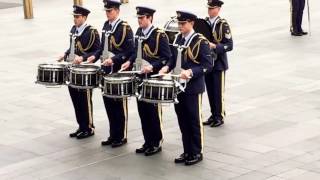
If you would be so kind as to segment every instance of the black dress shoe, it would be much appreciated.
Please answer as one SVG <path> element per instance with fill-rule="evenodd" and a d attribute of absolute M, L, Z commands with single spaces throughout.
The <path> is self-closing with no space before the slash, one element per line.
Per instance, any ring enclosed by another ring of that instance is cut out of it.
<path fill-rule="evenodd" d="M 80 129 L 78 129 L 74 132 L 69 134 L 69 135 L 71 138 L 76 137 L 77 137 L 77 133 L 78 134 L 81 132 Z"/>
<path fill-rule="evenodd" d="M 82 139 L 87 138 L 94 135 L 94 131 L 83 131 L 78 134 L 77 135 L 77 139 Z"/>
<path fill-rule="evenodd" d="M 146 148 L 145 155 L 146 156 L 150 156 L 155 154 L 161 151 L 162 151 L 162 147 L 161 146 L 159 147 L 152 147 L 154 146 L 150 147 L 147 149 Z"/>
<path fill-rule="evenodd" d="M 301 31 L 300 34 L 305 35 L 309 34 L 307 33 L 309 32 Z"/>
<path fill-rule="evenodd" d="M 193 165 L 203 160 L 203 156 L 200 152 L 200 154 L 193 155 L 189 155 L 185 161 L 185 165 Z"/>
<path fill-rule="evenodd" d="M 184 153 L 179 156 L 180 157 L 175 158 L 174 162 L 177 163 L 185 163 L 186 159 L 188 155 L 185 153 Z"/>
<path fill-rule="evenodd" d="M 148 148 L 148 146 L 146 145 L 144 145 L 140 148 L 136 149 L 136 153 L 141 154 L 141 153 L 145 153 L 145 152 Z"/>
<path fill-rule="evenodd" d="M 218 127 L 224 124 L 224 121 L 222 120 L 218 120 L 220 119 L 216 120 L 209 126 L 212 127 Z"/>
<path fill-rule="evenodd" d="M 211 125 L 214 120 L 213 116 L 210 116 L 207 121 L 203 122 L 203 125 Z"/>
<path fill-rule="evenodd" d="M 294 36 L 302 36 L 302 34 L 298 32 L 291 32 L 291 35 Z"/>
<path fill-rule="evenodd" d="M 106 141 L 102 141 L 101 144 L 103 146 L 111 145 L 113 143 L 113 139 L 109 137 Z"/>
<path fill-rule="evenodd" d="M 124 140 L 117 141 L 113 141 L 111 145 L 113 149 L 114 148 L 119 147 L 127 143 L 127 139 L 122 139 Z"/>

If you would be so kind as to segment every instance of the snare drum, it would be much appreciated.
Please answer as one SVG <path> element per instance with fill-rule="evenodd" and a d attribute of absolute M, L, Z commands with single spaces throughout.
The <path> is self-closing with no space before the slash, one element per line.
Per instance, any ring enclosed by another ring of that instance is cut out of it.
<path fill-rule="evenodd" d="M 67 84 L 71 87 L 79 89 L 91 89 L 95 88 L 99 86 L 100 78 L 100 72 L 99 74 L 100 67 L 99 67 L 95 65 L 87 64 L 83 64 L 81 65 L 72 65 L 70 69 L 68 82 Z"/>
<path fill-rule="evenodd" d="M 135 85 L 135 75 L 133 74 L 119 74 L 115 73 L 117 74 L 109 74 L 104 76 L 103 79 L 102 83 L 103 87 L 103 96 L 104 96 L 112 98 L 122 98 L 129 97 L 135 95 L 136 86 Z"/>
<path fill-rule="evenodd" d="M 178 101 L 176 100 L 177 94 L 177 90 L 173 81 L 172 80 L 158 79 L 144 79 L 142 84 L 142 88 L 140 92 L 139 100 L 144 101 L 150 103 L 175 103 Z"/>
<path fill-rule="evenodd" d="M 65 84 L 66 76 L 66 65 L 64 64 L 39 64 L 38 67 L 38 72 L 37 79 L 36 83 L 48 86 L 54 86 L 61 85 Z"/>

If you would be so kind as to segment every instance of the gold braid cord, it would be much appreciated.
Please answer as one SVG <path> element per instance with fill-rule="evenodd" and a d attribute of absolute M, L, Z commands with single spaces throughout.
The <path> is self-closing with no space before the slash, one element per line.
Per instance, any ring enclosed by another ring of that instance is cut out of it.
<path fill-rule="evenodd" d="M 85 53 L 87 51 L 91 48 L 95 41 L 95 30 L 96 29 L 92 28 L 91 29 L 90 39 L 87 47 L 85 48 L 84 49 L 80 41 L 77 41 L 77 47 L 80 51 L 81 53 Z"/>
<path fill-rule="evenodd" d="M 143 50 L 145 54 L 149 57 L 154 58 L 158 58 L 160 57 L 155 55 L 158 53 L 159 46 L 159 42 L 161 33 L 158 33 L 156 39 L 156 46 L 154 52 L 152 52 L 149 46 L 150 45 L 144 44 Z"/>
<path fill-rule="evenodd" d="M 217 43 L 220 43 L 222 41 L 223 37 L 223 26 L 225 22 L 226 24 L 226 21 L 222 20 L 220 25 L 218 35 L 217 33 L 214 29 L 213 36 L 214 38 Z"/>
<path fill-rule="evenodd" d="M 111 46 L 110 48 L 112 49 L 114 47 L 119 50 L 121 50 L 120 46 L 121 48 L 121 46 L 124 42 L 125 38 L 127 34 L 127 26 L 125 25 L 124 24 L 123 29 L 122 37 L 119 43 L 116 42 L 114 35 L 111 36 L 110 41 Z"/>
<path fill-rule="evenodd" d="M 199 39 L 192 48 L 191 50 L 190 45 L 185 52 L 185 58 L 186 60 L 188 56 L 190 60 L 197 64 L 200 64 L 200 62 L 196 60 L 198 57 L 200 49 L 201 42 L 204 40 L 206 40 L 206 38 L 202 36 L 200 36 Z"/>

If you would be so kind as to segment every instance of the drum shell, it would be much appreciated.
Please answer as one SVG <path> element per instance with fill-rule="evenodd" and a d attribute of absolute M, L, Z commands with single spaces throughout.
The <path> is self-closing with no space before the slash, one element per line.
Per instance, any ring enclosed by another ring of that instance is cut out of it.
<path fill-rule="evenodd" d="M 140 96 L 141 96 L 140 100 L 143 101 L 150 103 L 174 103 L 177 95 L 177 90 L 175 86 L 173 81 L 169 80 L 160 80 L 148 79 L 144 79 L 143 82 L 142 87 L 140 91 Z"/>
<path fill-rule="evenodd" d="M 65 84 L 66 76 L 66 66 L 62 64 L 41 64 L 38 66 L 37 75 L 37 79 L 36 83 L 41 84 L 48 86 L 52 86 L 61 85 Z"/>
<path fill-rule="evenodd" d="M 112 74 L 110 75 L 106 75 L 102 78 L 103 90 L 103 96 L 105 96 L 111 98 L 123 98 L 127 97 L 134 96 L 136 91 L 136 83 L 135 76 L 131 74 L 126 74 L 122 75 L 118 74 Z"/>
<path fill-rule="evenodd" d="M 70 68 L 69 75 L 69 86 L 74 88 L 81 89 L 91 89 L 99 87 L 100 77 L 101 79 L 100 69 L 98 66 L 92 65 L 74 65 Z"/>

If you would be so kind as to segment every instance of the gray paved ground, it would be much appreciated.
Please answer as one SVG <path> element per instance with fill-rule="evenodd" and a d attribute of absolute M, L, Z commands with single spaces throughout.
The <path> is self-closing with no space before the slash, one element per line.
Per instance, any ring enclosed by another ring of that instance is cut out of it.
<path fill-rule="evenodd" d="M 1 85 L 0 94 L 0 179 L 52 179 L 56 180 L 77 179 L 130 180 L 134 179 L 143 180 L 195 179 L 278 180 L 286 179 L 299 180 L 320 179 L 320 57 L 320 10 L 320 1 L 310 0 L 312 16 L 312 36 L 292 37 L 288 34 L 289 14 L 289 2 L 276 0 L 258 0 L 226 1 L 223 16 L 227 18 L 232 26 L 235 48 L 230 55 L 230 70 L 227 74 L 227 86 L 226 101 L 228 114 L 225 126 L 217 129 L 205 128 L 205 160 L 192 168 L 174 164 L 173 159 L 182 151 L 180 133 L 172 106 L 165 107 L 164 121 L 164 150 L 161 154 L 151 157 L 138 156 L 133 151 L 142 144 L 142 135 L 134 99 L 130 100 L 129 119 L 129 142 L 126 146 L 116 149 L 101 147 L 99 142 L 107 137 L 108 124 L 99 90 L 94 91 L 94 119 L 96 126 L 96 136 L 80 141 L 68 138 L 68 133 L 76 128 L 72 105 L 66 87 L 49 89 L 34 84 L 37 65 L 44 62 L 51 62 L 66 49 L 68 41 L 68 32 L 72 22 L 71 9 L 72 1 L 60 0 L 34 0 L 34 20 L 24 20 L 21 7 L 0 10 L 0 22 L 1 26 L 0 37 L 0 81 Z M 155 24 L 162 26 L 168 18 L 174 14 L 174 10 L 180 7 L 190 9 L 202 16 L 206 15 L 205 1 L 169 0 L 133 0 L 122 7 L 123 16 L 136 30 L 136 24 L 134 6 L 146 3 L 158 9 L 155 19 Z M 93 12 L 88 21 L 100 29 L 105 18 L 100 1 L 84 1 Z M 206 97 L 204 95 L 203 113 L 205 118 L 209 115 Z M 18 0 L 1 0 L 2 3 L 22 3 Z"/>

